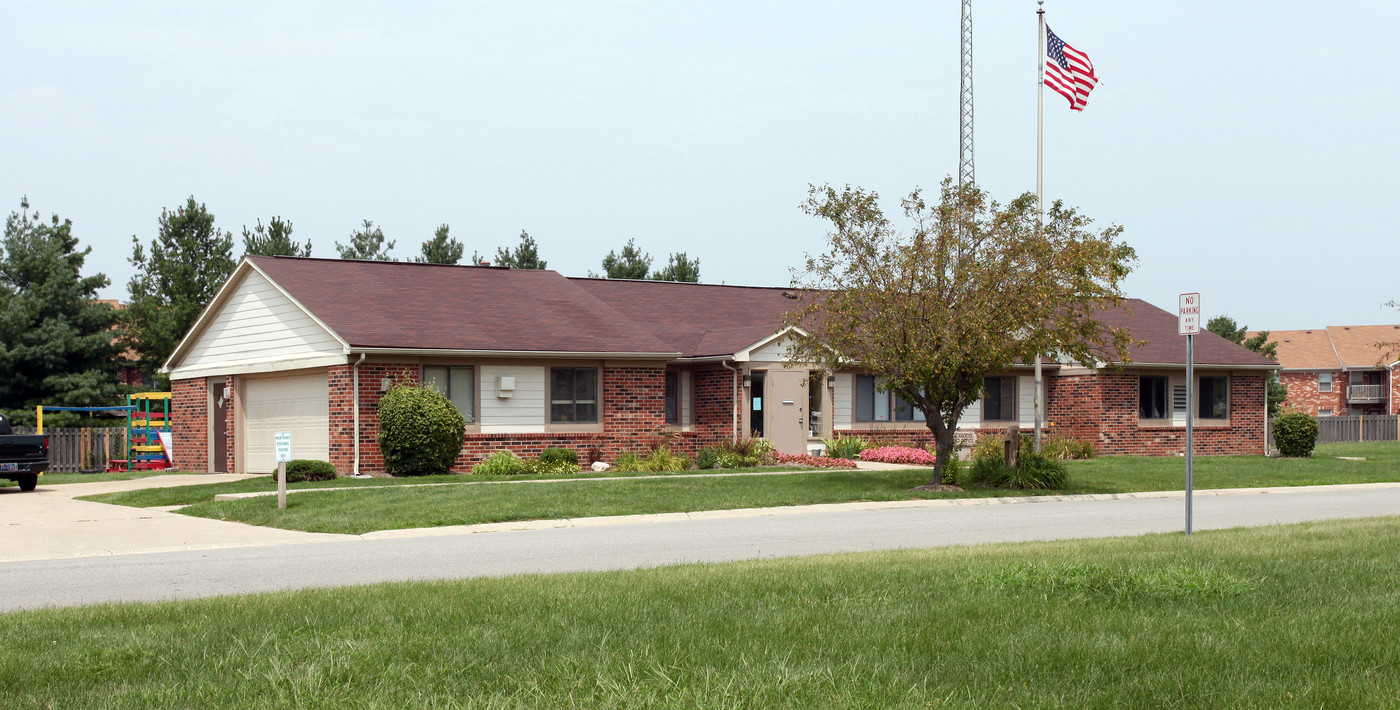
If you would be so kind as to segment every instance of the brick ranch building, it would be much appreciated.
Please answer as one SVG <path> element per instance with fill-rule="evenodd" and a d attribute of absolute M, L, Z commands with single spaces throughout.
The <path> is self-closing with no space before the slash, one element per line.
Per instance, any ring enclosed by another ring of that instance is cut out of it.
<path fill-rule="evenodd" d="M 164 365 L 172 380 L 174 463 L 185 470 L 259 472 L 273 470 L 273 431 L 292 431 L 294 457 L 329 460 L 341 474 L 382 471 L 375 410 L 383 393 L 396 382 L 428 383 L 449 397 L 469 423 L 455 468 L 465 470 L 499 448 L 531 456 L 552 445 L 573 448 L 584 459 L 610 460 L 660 438 L 689 456 L 705 445 L 744 436 L 760 436 L 793 454 L 820 448 L 822 439 L 847 433 L 924 445 L 932 439 L 920 415 L 880 388 L 877 379 L 855 369 L 829 373 L 785 362 L 787 339 L 802 333 L 781 328 L 795 296 L 787 289 L 566 277 L 547 270 L 246 256 Z M 1185 416 L 1184 339 L 1176 335 L 1176 316 L 1134 299 L 1127 310 L 1105 311 L 1100 318 L 1141 340 L 1127 365 L 1048 363 L 1044 369 L 1046 417 L 1056 430 L 1095 442 L 1104 454 L 1176 455 L 1183 451 Z M 1216 335 L 1204 333 L 1196 341 L 1196 372 L 1202 392 L 1195 437 L 1200 454 L 1264 454 L 1265 377 L 1275 364 Z M 1028 366 L 987 378 L 989 396 L 969 408 L 959 426 L 963 437 L 1033 422 L 1034 381 Z"/>
<path fill-rule="evenodd" d="M 1279 378 L 1288 391 L 1284 406 L 1299 408 L 1314 416 L 1335 416 L 1400 414 L 1400 365 L 1394 344 L 1400 341 L 1400 325 L 1373 325 L 1369 326 L 1336 326 L 1307 330 L 1269 331 L 1269 340 L 1278 342 L 1279 365 L 1283 368 Z"/>

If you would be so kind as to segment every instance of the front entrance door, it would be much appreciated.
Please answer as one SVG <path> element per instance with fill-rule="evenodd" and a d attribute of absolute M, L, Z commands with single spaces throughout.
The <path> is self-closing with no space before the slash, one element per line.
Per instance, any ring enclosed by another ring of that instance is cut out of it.
<path fill-rule="evenodd" d="M 213 406 L 212 413 L 213 436 L 212 459 L 209 463 L 209 472 L 225 473 L 228 469 L 226 464 L 228 451 L 227 420 L 228 402 L 225 383 L 221 382 L 213 384 L 212 391 Z"/>
<path fill-rule="evenodd" d="M 808 431 L 807 407 L 809 398 L 808 375 L 807 370 L 768 370 L 765 380 L 765 436 L 777 451 L 789 454 L 806 454 Z"/>

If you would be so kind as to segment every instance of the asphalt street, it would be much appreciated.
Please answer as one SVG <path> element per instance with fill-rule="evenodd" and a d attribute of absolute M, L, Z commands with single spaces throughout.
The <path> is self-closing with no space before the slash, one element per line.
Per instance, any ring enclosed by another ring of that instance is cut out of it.
<path fill-rule="evenodd" d="M 127 601 L 151 601 L 407 580 L 451 579 L 594 570 L 620 570 L 698 562 L 715 562 L 849 552 L 1056 539 L 1125 536 L 1182 531 L 1185 509 L 1180 492 L 1093 499 L 1001 499 L 837 505 L 755 511 L 730 511 L 561 522 L 569 526 L 483 532 L 459 530 L 401 531 L 291 544 L 95 556 L 0 563 L 0 611 Z M 1198 492 L 1194 500 L 1195 530 L 1280 524 L 1329 519 L 1400 515 L 1400 484 L 1361 485 Z"/>

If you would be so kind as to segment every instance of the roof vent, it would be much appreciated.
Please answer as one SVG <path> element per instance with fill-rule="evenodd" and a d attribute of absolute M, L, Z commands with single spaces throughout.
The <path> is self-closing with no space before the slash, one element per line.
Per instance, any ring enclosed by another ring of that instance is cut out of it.
<path fill-rule="evenodd" d="M 491 265 L 489 261 L 483 260 L 479 262 L 478 266 L 488 267 Z"/>
<path fill-rule="evenodd" d="M 784 291 L 782 294 L 783 297 L 792 300 L 798 300 L 798 294 L 794 292 L 790 291 Z"/>

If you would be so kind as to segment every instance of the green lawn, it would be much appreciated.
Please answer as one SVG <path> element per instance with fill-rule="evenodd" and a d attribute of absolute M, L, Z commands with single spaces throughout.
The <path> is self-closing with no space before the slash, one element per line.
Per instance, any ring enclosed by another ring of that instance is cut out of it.
<path fill-rule="evenodd" d="M 6 614 L 0 654 L 0 694 L 7 709 L 62 707 L 141 708 L 355 707 L 568 708 L 1068 708 L 1101 708 L 1400 707 L 1400 517 L 1182 535 L 987 546 L 686 566 L 640 571 L 384 585 L 155 604 L 115 605 Z"/>
<path fill-rule="evenodd" d="M 324 487 L 352 484 L 389 487 L 374 491 L 347 490 L 288 496 L 287 510 L 278 510 L 272 497 L 212 503 L 215 493 L 274 489 L 266 480 L 108 494 L 90 499 L 128 505 L 189 505 L 182 513 L 296 530 L 357 534 L 379 530 L 530 520 L 849 502 L 1016 495 L 1133 492 L 1182 489 L 1185 463 L 1179 458 L 1106 457 L 1096 460 L 1071 462 L 1071 486 L 1065 490 L 1026 492 L 970 487 L 965 493 L 935 493 L 909 490 L 930 480 L 931 470 L 876 471 L 824 470 L 801 474 L 718 478 L 671 476 L 657 480 L 587 481 L 530 485 L 503 483 L 467 486 L 420 486 L 396 479 L 345 480 L 306 485 Z M 1194 480 L 1198 489 L 1400 481 L 1400 443 L 1327 445 L 1313 459 L 1297 460 L 1256 457 L 1201 457 L 1196 460 Z M 415 482 L 462 481 L 461 475 L 407 480 Z M 1338 455 L 1365 456 L 1367 461 L 1339 461 Z"/>
<path fill-rule="evenodd" d="M 104 472 L 91 474 L 54 472 L 45 472 L 39 479 L 39 486 L 94 482 L 127 480 L 159 475 L 164 475 L 171 472 L 164 471 L 137 470 L 109 473 Z M 0 486 L 17 485 L 14 481 L 0 480 Z"/>

